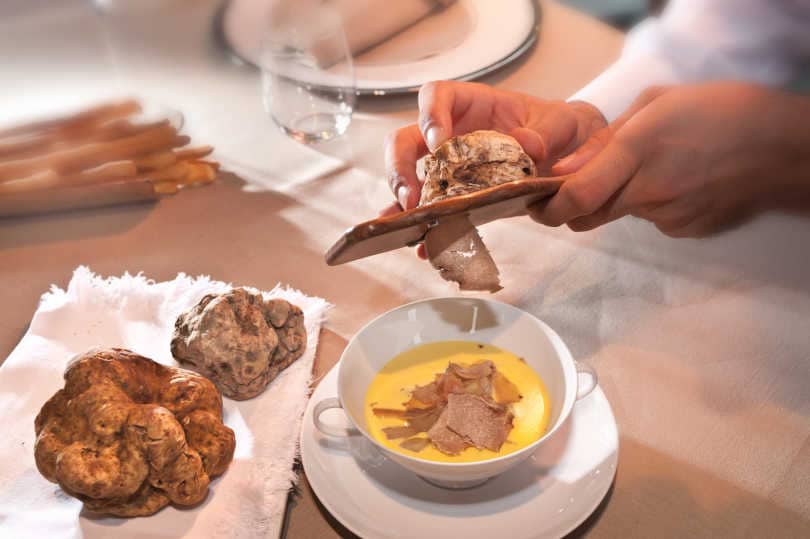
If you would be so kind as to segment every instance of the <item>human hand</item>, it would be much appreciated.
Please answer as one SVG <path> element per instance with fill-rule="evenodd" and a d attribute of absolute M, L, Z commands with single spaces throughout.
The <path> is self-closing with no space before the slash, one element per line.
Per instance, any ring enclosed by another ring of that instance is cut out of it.
<path fill-rule="evenodd" d="M 567 224 L 574 231 L 589 230 L 626 215 L 633 215 L 650 221 L 665 234 L 675 237 L 707 235 L 725 229 L 762 210 L 786 205 L 795 196 L 807 197 L 810 186 L 810 130 L 805 123 L 796 121 L 800 117 L 810 117 L 810 99 L 750 84 L 735 82 L 648 89 L 616 122 L 596 133 L 572 154 L 552 166 L 553 175 L 567 175 L 559 192 L 553 197 L 530 208 L 530 215 L 538 222 L 552 226 Z"/>
<path fill-rule="evenodd" d="M 419 122 L 393 131 L 385 140 L 385 164 L 389 185 L 398 202 L 382 211 L 384 215 L 416 207 L 420 198 L 421 184 L 416 175 L 416 162 L 430 151 L 434 150 L 450 137 L 481 129 L 491 129 L 513 136 L 542 169 L 559 157 L 572 151 L 585 141 L 594 132 L 606 126 L 606 121 L 599 110 L 586 103 L 567 103 L 560 101 L 547 101 L 524 94 L 501 90 L 479 83 L 442 81 L 425 84 L 419 91 Z"/>

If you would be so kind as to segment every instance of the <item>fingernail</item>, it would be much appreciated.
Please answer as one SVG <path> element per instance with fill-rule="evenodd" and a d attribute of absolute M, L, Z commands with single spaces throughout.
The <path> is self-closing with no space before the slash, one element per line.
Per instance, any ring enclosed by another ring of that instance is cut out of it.
<path fill-rule="evenodd" d="M 396 197 L 399 203 L 403 209 L 408 209 L 407 204 L 409 196 L 409 191 L 408 187 L 404 185 L 400 185 L 397 189 L 396 193 Z"/>
<path fill-rule="evenodd" d="M 442 142 L 442 131 L 440 127 L 436 126 L 432 126 L 428 128 L 425 137 L 428 148 L 432 151 L 436 149 Z"/>

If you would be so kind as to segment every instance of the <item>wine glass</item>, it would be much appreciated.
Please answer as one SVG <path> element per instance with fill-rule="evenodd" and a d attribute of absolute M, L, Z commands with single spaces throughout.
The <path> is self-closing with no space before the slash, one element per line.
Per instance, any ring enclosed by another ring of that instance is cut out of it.
<path fill-rule="evenodd" d="M 274 121 L 286 134 L 303 143 L 310 143 L 332 139 L 344 133 L 350 124 L 356 97 L 356 87 L 353 63 L 340 15 L 330 2 L 297 1 L 276 3 L 269 13 L 267 29 L 262 44 L 260 63 L 262 78 L 262 92 L 265 109 Z"/>

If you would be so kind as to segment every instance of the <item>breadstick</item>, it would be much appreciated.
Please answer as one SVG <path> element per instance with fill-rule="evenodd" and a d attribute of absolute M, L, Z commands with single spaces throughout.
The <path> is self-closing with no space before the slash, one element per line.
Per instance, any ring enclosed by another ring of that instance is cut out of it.
<path fill-rule="evenodd" d="M 116 103 L 110 103 L 93 107 L 69 116 L 36 122 L 0 130 L 0 138 L 15 135 L 35 133 L 51 130 L 68 130 L 78 128 L 88 124 L 99 124 L 120 118 L 125 118 L 141 111 L 141 106 L 137 101 L 130 99 Z"/>
<path fill-rule="evenodd" d="M 85 132 L 77 133 L 71 133 L 73 140 L 79 140 L 84 139 L 88 141 L 110 141 L 131 136 L 165 126 L 172 127 L 168 120 L 164 120 L 147 123 L 134 123 L 127 119 L 119 119 L 97 126 L 93 126 Z M 64 141 L 70 143 L 70 138 Z"/>
<path fill-rule="evenodd" d="M 132 178 L 136 176 L 136 167 L 132 161 L 119 161 L 104 164 L 72 175 L 62 176 L 51 170 L 42 171 L 29 177 L 0 183 L 0 195 L 28 191 L 43 190 L 56 187 L 64 187 L 74 185 L 84 185 L 102 183 Z"/>
<path fill-rule="evenodd" d="M 175 150 L 174 153 L 178 160 L 197 160 L 208 155 L 213 152 L 213 147 L 209 146 L 199 146 L 201 147 L 186 148 Z"/>
<path fill-rule="evenodd" d="M 164 190 L 168 189 L 165 184 L 171 183 L 175 184 L 178 190 L 180 186 L 210 183 L 216 178 L 216 171 L 211 165 L 201 162 L 179 161 L 173 165 L 164 169 L 151 172 L 145 176 L 156 185 L 161 185 Z"/>
<path fill-rule="evenodd" d="M 60 183 L 66 185 L 79 185 L 95 183 L 101 183 L 135 177 L 137 173 L 137 168 L 134 162 L 130 161 L 114 161 L 116 162 L 105 163 L 96 167 L 82 171 L 78 173 L 62 177 Z"/>
<path fill-rule="evenodd" d="M 165 125 L 169 125 L 168 120 L 146 124 L 134 124 L 128 120 L 115 120 L 106 124 L 96 126 L 88 124 L 88 128 L 67 133 L 63 132 L 48 132 L 39 134 L 35 133 L 6 138 L 4 142 L 0 139 L 0 158 L 7 160 L 13 160 L 30 159 L 38 156 L 42 156 L 50 152 L 61 151 L 80 146 L 92 142 L 98 142 L 109 141 L 130 136 Z"/>
<path fill-rule="evenodd" d="M 196 160 L 192 162 L 206 165 L 212 168 L 216 171 L 220 171 L 220 163 L 215 161 L 207 160 Z"/>
<path fill-rule="evenodd" d="M 157 181 L 153 183 L 155 192 L 159 194 L 176 194 L 179 190 L 177 183 L 173 181 Z"/>
<path fill-rule="evenodd" d="M 185 147 L 190 141 L 189 137 L 180 135 L 168 120 L 145 124 L 132 122 L 130 117 L 142 109 L 134 99 L 120 102 L 105 104 L 71 115 L 0 130 L 0 196 L 31 192 L 33 196 L 50 197 L 47 192 L 40 195 L 35 192 L 112 182 L 150 182 L 156 194 L 167 195 L 176 193 L 185 186 L 211 183 L 216 177 L 220 163 L 204 159 L 213 152 L 212 146 Z"/>
<path fill-rule="evenodd" d="M 214 168 L 207 164 L 198 162 L 192 162 L 188 164 L 187 175 L 183 178 L 182 183 L 186 185 L 191 185 L 201 183 L 210 183 L 215 179 L 216 175 Z"/>
<path fill-rule="evenodd" d="M 149 154 L 136 158 L 134 162 L 139 171 L 149 171 L 162 169 L 170 166 L 177 162 L 178 158 L 176 152 L 168 151 L 163 151 L 155 153 Z"/>
<path fill-rule="evenodd" d="M 53 171 L 47 170 L 28 177 L 15 180 L 3 183 L 0 183 L 0 196 L 16 193 L 28 192 L 32 191 L 43 190 L 59 185 L 60 179 L 58 175 Z"/>
<path fill-rule="evenodd" d="M 99 165 L 105 162 L 129 159 L 152 152 L 164 150 L 185 145 L 189 142 L 188 136 L 178 136 L 174 128 L 167 125 L 161 125 L 138 134 L 112 141 L 88 143 L 77 147 L 55 152 L 49 155 L 36 157 L 3 163 L 0 163 L 0 182 L 31 175 L 42 170 L 53 169 L 59 173 L 64 174 Z"/>
<path fill-rule="evenodd" d="M 170 166 L 162 169 L 149 172 L 145 176 L 154 181 L 172 180 L 173 181 L 182 182 L 188 172 L 189 163 L 184 161 L 178 161 Z"/>
<path fill-rule="evenodd" d="M 0 140 L 0 158 L 8 159 L 23 155 L 30 155 L 38 150 L 47 148 L 50 140 L 28 134 L 22 134 Z"/>

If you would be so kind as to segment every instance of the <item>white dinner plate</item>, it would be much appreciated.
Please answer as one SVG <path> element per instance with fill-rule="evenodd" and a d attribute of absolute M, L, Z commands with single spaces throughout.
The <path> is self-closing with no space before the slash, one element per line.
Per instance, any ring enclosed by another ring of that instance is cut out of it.
<path fill-rule="evenodd" d="M 376 46 L 356 56 L 355 65 L 357 92 L 362 95 L 381 95 L 413 92 L 426 82 L 434 80 L 472 80 L 491 72 L 515 60 L 533 45 L 536 39 L 540 8 L 534 0 L 458 0 L 447 8 L 430 15 Z M 220 13 L 215 25 L 225 45 L 240 59 L 254 65 L 258 64 L 265 25 L 263 17 L 258 15 L 262 2 L 229 1 Z"/>
<path fill-rule="evenodd" d="M 576 528 L 597 508 L 612 484 L 618 460 L 618 433 L 612 410 L 600 387 L 576 404 L 566 424 L 529 459 L 481 486 L 465 490 L 448 490 L 433 486 L 386 458 L 369 442 L 359 434 L 345 438 L 333 438 L 323 435 L 314 428 L 312 416 L 314 405 L 324 399 L 337 396 L 337 365 L 320 383 L 310 401 L 304 416 L 301 438 L 302 463 L 308 480 L 322 504 L 347 528 L 361 537 L 378 539 L 421 537 L 463 537 L 467 539 L 501 537 L 515 539 L 563 536 Z M 347 421 L 340 411 L 322 414 L 323 421 L 336 424 Z"/>

